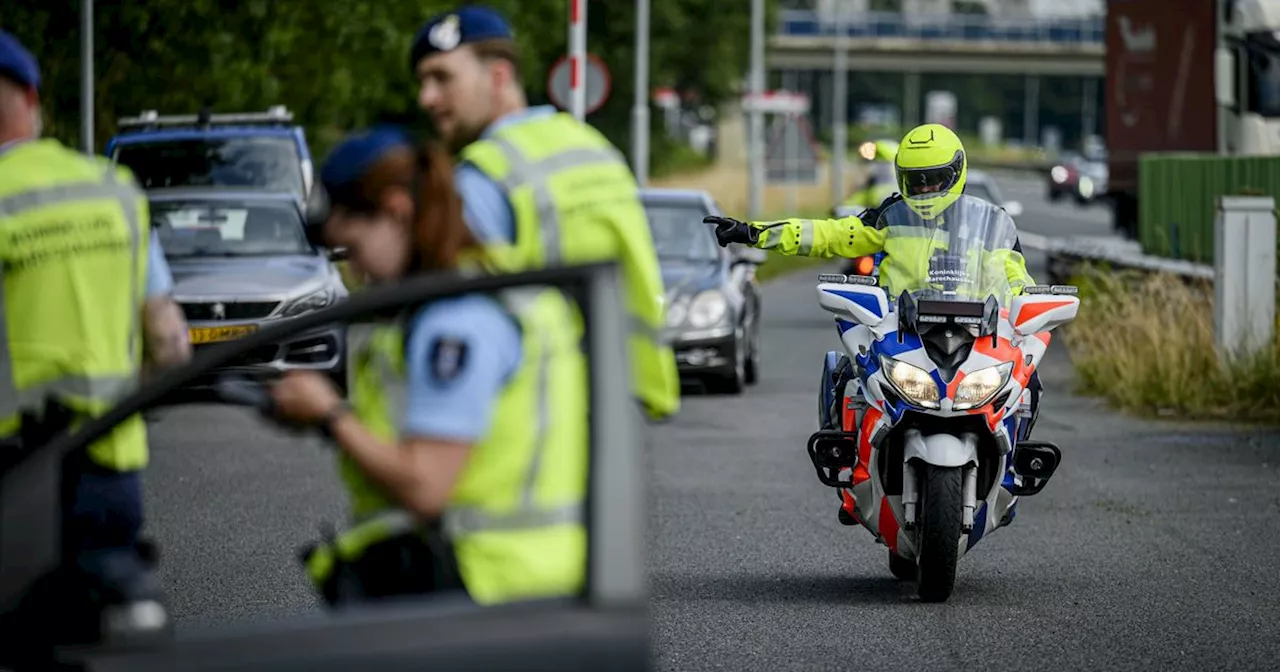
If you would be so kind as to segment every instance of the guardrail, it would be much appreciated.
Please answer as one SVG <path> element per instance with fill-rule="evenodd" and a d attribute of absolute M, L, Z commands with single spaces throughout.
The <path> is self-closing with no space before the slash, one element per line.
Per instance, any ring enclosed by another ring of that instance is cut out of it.
<path fill-rule="evenodd" d="M 1010 19 L 971 14 L 915 15 L 909 18 L 900 13 L 866 12 L 847 17 L 846 35 L 856 38 L 890 38 L 1010 43 L 1103 44 L 1105 34 L 1103 17 Z M 776 34 L 780 36 L 834 36 L 836 32 L 832 16 L 813 10 L 781 10 Z"/>

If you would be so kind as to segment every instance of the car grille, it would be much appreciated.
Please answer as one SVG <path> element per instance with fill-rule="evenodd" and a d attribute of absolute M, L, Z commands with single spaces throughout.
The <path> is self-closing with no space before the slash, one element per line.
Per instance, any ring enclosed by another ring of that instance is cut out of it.
<path fill-rule="evenodd" d="M 219 302 L 183 303 L 182 307 L 187 321 L 205 321 L 217 319 L 238 320 L 260 319 L 268 316 L 280 303 L 272 300 L 272 302 L 221 302 L 224 314 L 220 317 L 215 317 L 214 305 L 219 305 Z"/>
<path fill-rule="evenodd" d="M 268 364 L 276 360 L 280 353 L 280 346 L 273 344 L 268 344 L 251 350 L 236 357 L 224 364 L 221 368 L 255 366 Z M 225 344 L 195 345 L 195 353 L 212 348 L 221 346 Z"/>

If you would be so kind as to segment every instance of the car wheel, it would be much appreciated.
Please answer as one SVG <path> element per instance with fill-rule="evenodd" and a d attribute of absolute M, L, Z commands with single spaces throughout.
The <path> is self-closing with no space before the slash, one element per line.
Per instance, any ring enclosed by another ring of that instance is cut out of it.
<path fill-rule="evenodd" d="M 758 322 L 753 321 L 753 327 L 751 331 L 751 335 L 747 341 L 749 345 L 744 373 L 745 373 L 744 379 L 747 385 L 756 385 L 759 381 L 760 357 L 760 338 L 758 326 Z"/>
<path fill-rule="evenodd" d="M 1055 190 L 1049 190 L 1048 195 L 1048 200 L 1052 202 L 1056 202 L 1060 201 L 1063 195 L 1061 191 Z"/>
<path fill-rule="evenodd" d="M 748 358 L 747 350 L 748 346 L 745 329 L 739 326 L 735 333 L 733 345 L 734 349 L 734 365 L 730 371 L 709 381 L 708 387 L 715 393 L 736 395 L 741 394 L 746 384 L 746 370 Z"/>

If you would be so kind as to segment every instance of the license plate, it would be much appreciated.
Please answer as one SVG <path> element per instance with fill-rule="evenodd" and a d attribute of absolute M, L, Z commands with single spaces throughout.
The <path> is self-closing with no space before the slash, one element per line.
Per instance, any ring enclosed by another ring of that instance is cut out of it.
<path fill-rule="evenodd" d="M 239 325 L 235 326 L 190 328 L 190 341 L 194 345 L 214 343 L 234 340 L 257 331 L 257 325 Z"/>

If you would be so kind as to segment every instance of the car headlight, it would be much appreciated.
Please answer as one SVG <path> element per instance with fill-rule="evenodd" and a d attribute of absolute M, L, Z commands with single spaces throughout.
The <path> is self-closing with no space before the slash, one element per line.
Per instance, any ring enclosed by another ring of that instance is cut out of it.
<path fill-rule="evenodd" d="M 897 359 L 882 355 L 881 360 L 882 367 L 886 372 L 887 377 L 897 391 L 908 401 L 921 407 L 935 409 L 939 407 L 940 390 L 937 384 L 929 373 L 920 368 Z"/>
<path fill-rule="evenodd" d="M 281 311 L 280 317 L 284 318 L 293 317 L 325 308 L 332 304 L 335 297 L 334 292 L 329 289 L 323 289 L 293 300 Z"/>
<path fill-rule="evenodd" d="M 687 319 L 690 325 L 697 329 L 709 328 L 718 324 L 723 320 L 728 311 L 728 304 L 723 294 L 717 290 L 707 290 L 698 294 L 692 301 L 689 306 Z"/>
<path fill-rule="evenodd" d="M 980 406 L 986 403 L 1005 386 L 1008 381 L 1013 365 L 1010 361 L 999 365 L 982 369 L 966 376 L 957 387 L 953 406 L 954 410 L 965 410 Z"/>
<path fill-rule="evenodd" d="M 1053 181 L 1060 184 L 1065 182 L 1067 175 L 1067 170 L 1061 166 L 1054 166 L 1051 170 L 1051 177 Z"/>
<path fill-rule="evenodd" d="M 689 300 L 688 296 L 682 296 L 671 300 L 666 309 L 666 323 L 668 327 L 678 327 L 683 324 L 688 314 Z"/>
<path fill-rule="evenodd" d="M 1079 190 L 1082 196 L 1087 198 L 1093 195 L 1094 189 L 1094 185 L 1092 179 L 1086 176 L 1082 176 L 1079 181 Z"/>

